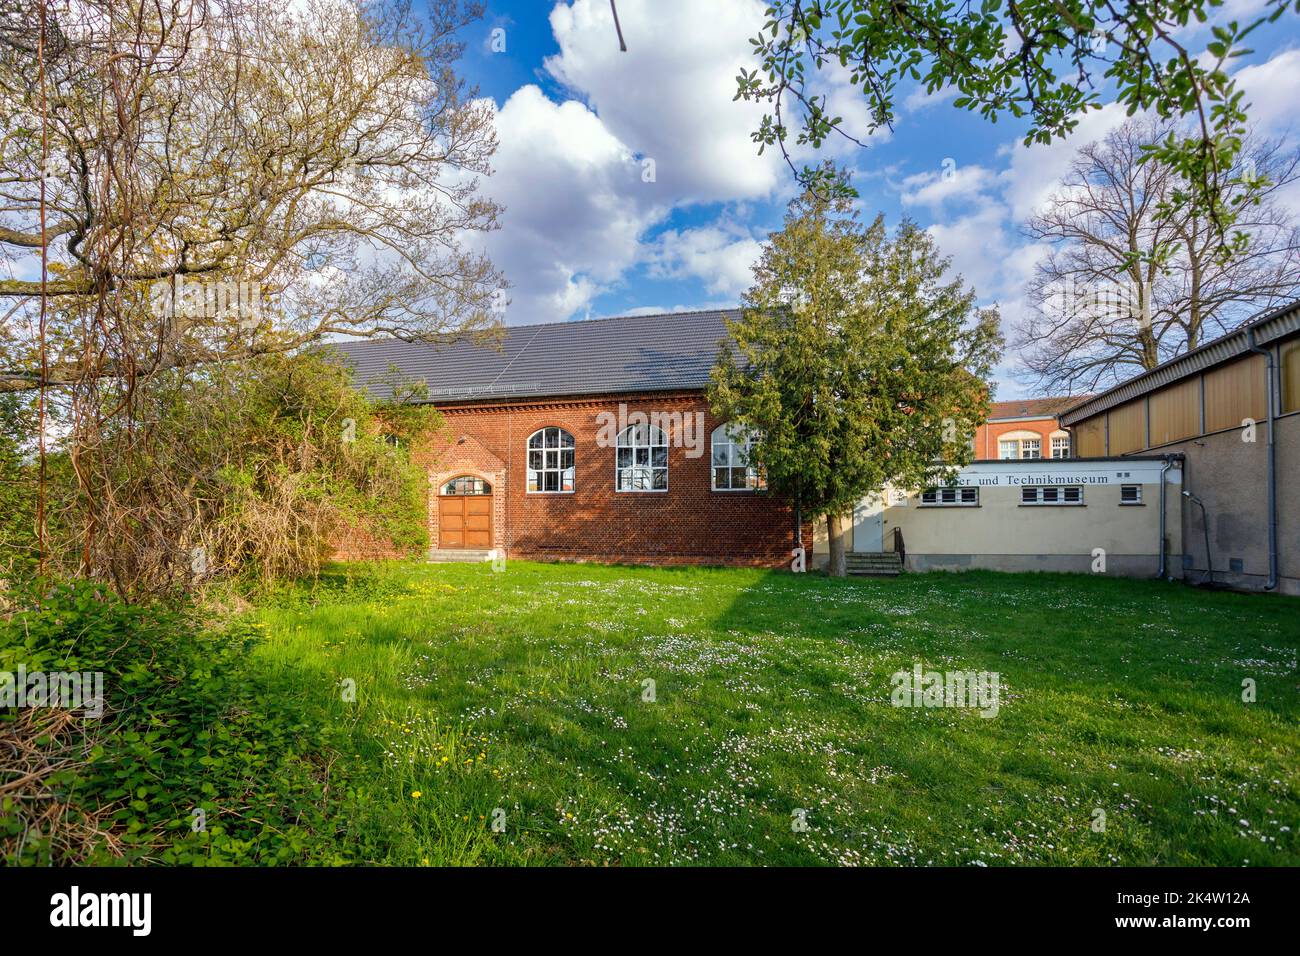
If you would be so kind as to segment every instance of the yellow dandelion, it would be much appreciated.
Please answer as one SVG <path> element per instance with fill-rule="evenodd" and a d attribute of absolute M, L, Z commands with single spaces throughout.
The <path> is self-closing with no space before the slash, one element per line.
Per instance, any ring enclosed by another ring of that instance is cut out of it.
<path fill-rule="evenodd" d="M 418 790 L 411 791 L 411 797 L 414 799 L 418 799 L 422 796 L 422 792 Z"/>

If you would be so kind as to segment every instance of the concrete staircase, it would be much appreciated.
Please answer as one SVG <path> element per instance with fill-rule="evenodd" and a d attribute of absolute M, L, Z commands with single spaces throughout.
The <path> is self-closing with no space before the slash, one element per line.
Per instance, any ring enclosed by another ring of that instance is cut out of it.
<path fill-rule="evenodd" d="M 491 561 L 492 551 L 488 550 L 453 549 L 441 549 L 433 548 L 427 554 L 427 561 L 434 563 L 471 563 Z"/>
<path fill-rule="evenodd" d="M 890 577 L 898 576 L 903 570 L 901 556 L 892 550 L 884 552 L 850 552 L 846 554 L 846 567 L 848 575 Z"/>

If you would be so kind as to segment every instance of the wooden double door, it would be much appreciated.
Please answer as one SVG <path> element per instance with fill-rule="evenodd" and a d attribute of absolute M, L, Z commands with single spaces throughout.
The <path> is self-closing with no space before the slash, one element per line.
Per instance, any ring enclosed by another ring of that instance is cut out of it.
<path fill-rule="evenodd" d="M 438 496 L 439 538 L 438 547 L 445 549 L 492 549 L 492 490 L 490 485 L 481 479 L 467 477 L 454 479 L 443 485 Z"/>

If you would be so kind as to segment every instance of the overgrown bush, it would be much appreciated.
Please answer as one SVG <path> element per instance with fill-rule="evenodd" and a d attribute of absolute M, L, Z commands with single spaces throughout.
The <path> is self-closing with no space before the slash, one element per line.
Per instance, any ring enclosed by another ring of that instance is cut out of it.
<path fill-rule="evenodd" d="M 192 382 L 186 401 L 169 406 L 173 430 L 189 436 L 187 444 L 198 449 L 210 446 L 207 478 L 195 486 L 196 519 L 187 538 L 190 554 L 201 547 L 209 574 L 250 572 L 265 580 L 294 578 L 317 570 L 333 539 L 357 524 L 411 555 L 427 548 L 425 474 L 410 463 L 409 449 L 420 434 L 436 427 L 437 415 L 431 408 L 396 402 L 378 404 L 352 386 L 342 366 L 319 354 L 269 356 L 241 368 L 239 375 L 210 375 L 199 397 Z"/>
<path fill-rule="evenodd" d="M 35 464 L 26 452 L 34 433 L 30 402 L 13 393 L 0 394 L 0 580 L 29 578 L 36 569 L 35 522 L 37 473 Z"/>
<path fill-rule="evenodd" d="M 289 678 L 254 665 L 249 650 L 260 639 L 255 626 L 241 622 L 216 630 L 200 627 L 184 610 L 126 605 L 104 587 L 81 584 L 54 588 L 36 607 L 29 601 L 0 624 L 0 671 L 102 671 L 106 712 L 98 719 L 57 707 L 0 708 L 0 864 L 100 864 L 146 862 L 181 864 L 285 864 L 305 862 L 345 862 L 335 830 L 346 817 L 347 787 L 326 762 L 335 734 Z"/>
<path fill-rule="evenodd" d="M 290 355 L 268 354 L 252 360 L 158 373 L 140 384 L 136 402 L 141 418 L 124 425 L 111 419 L 94 429 L 70 421 L 48 458 L 46 494 L 51 517 L 47 564 L 52 575 L 106 581 L 120 594 L 139 599 L 176 593 L 214 580 L 275 581 L 316 573 L 335 538 L 356 526 L 412 555 L 427 547 L 425 474 L 410 462 L 409 448 L 439 424 L 433 408 L 400 400 L 380 404 L 352 386 L 348 371 L 323 350 Z M 0 525 L 0 534 L 20 539 L 31 526 L 36 490 L 30 446 L 21 457 L 17 440 L 0 442 L 0 495 L 10 495 L 22 520 Z M 107 477 L 87 485 L 78 477 L 102 469 Z M 8 563 L 29 574 L 32 561 Z M 104 496 L 90 493 L 102 484 L 112 490 Z M 25 555 L 33 552 L 33 542 L 22 539 Z M 75 448 L 78 468 L 69 467 Z"/>

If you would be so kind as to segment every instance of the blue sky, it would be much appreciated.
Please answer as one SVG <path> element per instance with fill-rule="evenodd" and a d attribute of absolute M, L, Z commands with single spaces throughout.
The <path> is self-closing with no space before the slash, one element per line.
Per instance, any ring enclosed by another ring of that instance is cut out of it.
<path fill-rule="evenodd" d="M 764 9 L 760 0 L 617 0 L 628 52 L 619 53 L 608 0 L 489 0 L 487 17 L 469 31 L 462 73 L 496 104 L 500 147 L 482 191 L 506 205 L 501 227 L 486 243 L 513 286 L 506 321 L 517 324 L 653 311 L 733 305 L 749 282 L 748 270 L 766 233 L 777 227 L 796 184 L 777 155 L 759 156 L 749 137 L 761 110 L 732 100 L 738 67 L 750 64 L 748 38 L 755 33 Z M 882 211 L 892 226 L 905 214 L 929 229 L 983 302 L 1000 306 L 1008 332 L 1023 308 L 1023 285 L 1044 250 L 1023 238 L 1019 225 L 1051 192 L 1077 147 L 1122 122 L 1123 112 L 1114 105 L 1089 115 L 1071 141 L 1027 149 L 1018 143 L 1024 127 L 1008 122 L 990 123 L 918 91 L 903 91 L 896 130 L 874 135 L 867 150 L 843 142 L 822 153 L 853 166 L 865 218 Z M 1300 86 L 1300 31 L 1290 13 L 1278 24 L 1264 27 L 1253 52 L 1236 66 L 1261 131 L 1291 138 L 1291 102 Z M 861 96 L 833 77 L 826 90 L 837 113 L 866 129 Z M 999 371 L 998 398 L 1023 396 L 1012 354 Z M 1262 0 L 1229 0 L 1217 19 L 1247 19 L 1263 7 Z M 1186 38 L 1203 43 L 1204 27 Z"/>

